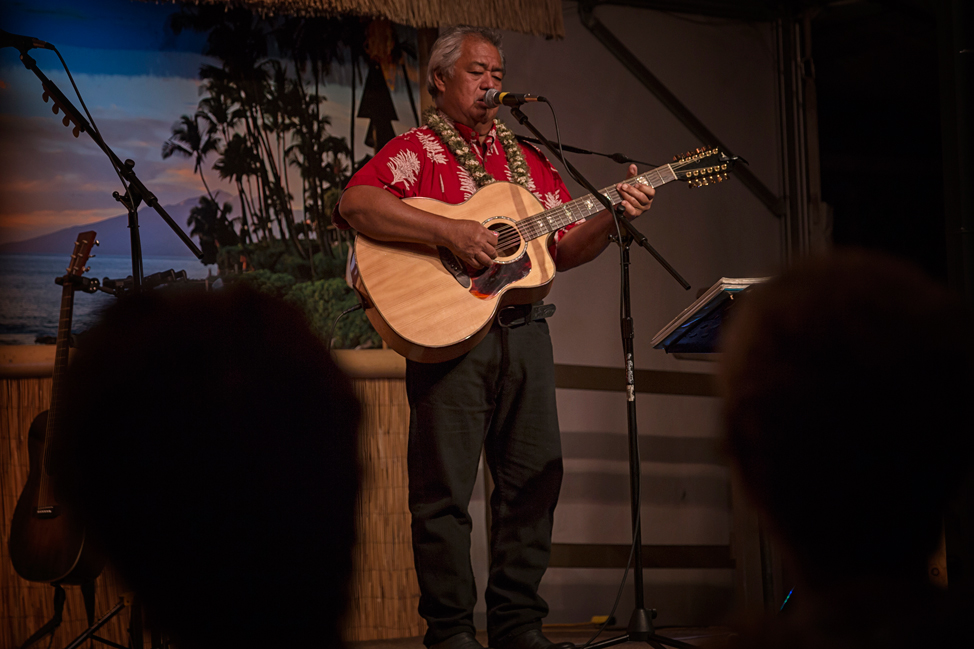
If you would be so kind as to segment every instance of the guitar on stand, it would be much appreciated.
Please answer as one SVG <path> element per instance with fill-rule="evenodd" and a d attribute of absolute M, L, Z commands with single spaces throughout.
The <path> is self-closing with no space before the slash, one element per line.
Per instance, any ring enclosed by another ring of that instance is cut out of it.
<path fill-rule="evenodd" d="M 80 284 L 90 291 L 90 281 L 83 277 L 92 248 L 96 243 L 94 230 L 79 233 L 66 274 L 56 281 L 63 286 L 56 346 L 50 409 L 37 415 L 30 427 L 28 437 L 29 469 L 28 479 L 18 500 L 11 523 L 8 545 L 11 561 L 17 574 L 27 581 L 49 583 L 55 587 L 55 617 L 30 638 L 22 647 L 30 645 L 54 630 L 60 623 L 65 597 L 62 584 L 81 585 L 89 615 L 89 625 L 94 619 L 94 579 L 101 573 L 105 562 L 86 542 L 85 531 L 68 509 L 58 502 L 53 483 L 52 460 L 56 453 L 59 432 L 68 421 L 61 407 L 60 387 L 68 361 L 74 294 Z"/>

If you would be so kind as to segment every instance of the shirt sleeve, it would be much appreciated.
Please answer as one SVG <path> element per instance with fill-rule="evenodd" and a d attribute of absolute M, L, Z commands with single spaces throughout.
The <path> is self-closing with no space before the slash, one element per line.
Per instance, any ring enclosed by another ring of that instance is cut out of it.
<path fill-rule="evenodd" d="M 409 132 L 391 140 L 350 179 L 345 189 L 362 184 L 387 190 L 398 198 L 405 198 L 419 195 L 419 180 L 424 172 L 425 157 L 422 146 Z M 337 203 L 332 215 L 333 223 L 340 229 L 350 229 L 349 223 L 341 216 Z"/>

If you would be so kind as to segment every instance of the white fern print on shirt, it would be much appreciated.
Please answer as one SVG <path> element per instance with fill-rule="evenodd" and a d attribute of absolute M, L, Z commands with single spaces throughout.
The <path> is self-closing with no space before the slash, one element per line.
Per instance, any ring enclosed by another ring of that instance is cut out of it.
<path fill-rule="evenodd" d="M 563 203 L 560 196 L 557 192 L 548 192 L 540 197 L 542 203 L 546 210 L 551 209 Z"/>
<path fill-rule="evenodd" d="M 460 184 L 460 188 L 464 195 L 463 201 L 468 200 L 477 191 L 477 187 L 472 177 L 467 171 L 461 168 L 458 168 L 458 176 Z"/>
<path fill-rule="evenodd" d="M 404 149 L 399 153 L 388 161 L 387 165 L 392 174 L 393 178 L 390 184 L 402 183 L 404 189 L 409 190 L 416 180 L 420 169 L 420 162 L 418 157 L 412 150 Z"/>
<path fill-rule="evenodd" d="M 444 149 L 436 136 L 425 133 L 417 129 L 415 135 L 424 149 L 429 159 L 436 164 L 446 164 L 447 160 Z"/>

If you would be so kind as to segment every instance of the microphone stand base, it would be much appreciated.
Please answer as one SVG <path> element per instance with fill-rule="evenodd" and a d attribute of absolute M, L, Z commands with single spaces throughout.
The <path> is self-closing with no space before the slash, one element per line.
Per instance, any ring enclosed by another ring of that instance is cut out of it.
<path fill-rule="evenodd" d="M 652 622 L 656 615 L 656 609 L 636 608 L 633 612 L 628 625 L 626 634 L 589 645 L 589 649 L 599 649 L 631 642 L 639 642 L 649 644 L 656 649 L 660 649 L 664 646 L 674 647 L 676 649 L 698 649 L 697 646 L 664 636 L 658 635 Z"/>

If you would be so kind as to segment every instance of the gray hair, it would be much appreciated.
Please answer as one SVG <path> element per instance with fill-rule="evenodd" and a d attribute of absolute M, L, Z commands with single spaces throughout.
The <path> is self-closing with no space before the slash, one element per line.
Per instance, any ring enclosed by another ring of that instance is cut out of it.
<path fill-rule="evenodd" d="M 436 98 L 439 92 L 435 84 L 435 74 L 439 73 L 445 78 L 451 78 L 461 53 L 463 42 L 468 36 L 480 39 L 492 45 L 497 49 L 501 59 L 502 66 L 506 67 L 500 32 L 489 28 L 461 25 L 450 28 L 440 36 L 434 43 L 431 50 L 427 73 L 427 87 L 431 97 Z"/>

